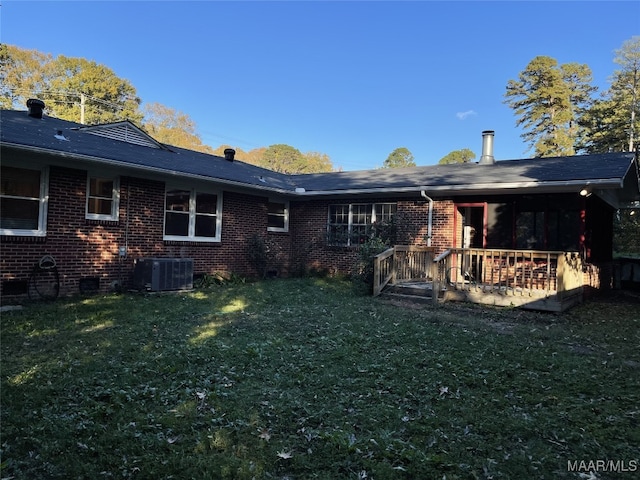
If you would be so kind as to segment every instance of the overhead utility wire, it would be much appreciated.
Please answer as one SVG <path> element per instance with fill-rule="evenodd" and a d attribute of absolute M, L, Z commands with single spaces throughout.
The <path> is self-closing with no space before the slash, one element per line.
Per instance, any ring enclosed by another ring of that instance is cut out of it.
<path fill-rule="evenodd" d="M 82 95 L 89 99 L 118 109 L 119 110 L 124 110 L 124 107 L 114 103 L 86 94 L 65 90 L 42 90 L 36 91 L 19 88 L 15 88 L 10 90 L 13 92 L 20 92 L 24 94 L 32 94 L 36 96 L 41 93 L 42 94 L 81 98 Z M 231 141 L 254 148 L 260 148 L 263 146 L 252 142 L 237 138 L 223 135 L 209 131 L 201 131 L 201 136 L 211 136 Z M 65 101 L 67 102 L 59 101 L 57 103 L 63 103 L 67 105 L 81 105 L 81 101 Z"/>
<path fill-rule="evenodd" d="M 48 95 L 54 95 L 72 97 L 78 97 L 80 100 L 83 96 L 87 99 L 115 108 L 122 110 L 125 109 L 121 105 L 98 98 L 81 92 L 68 91 L 64 90 L 43 90 L 35 91 L 24 89 L 17 88 L 12 90 L 14 92 L 19 92 L 36 95 L 40 93 Z"/>

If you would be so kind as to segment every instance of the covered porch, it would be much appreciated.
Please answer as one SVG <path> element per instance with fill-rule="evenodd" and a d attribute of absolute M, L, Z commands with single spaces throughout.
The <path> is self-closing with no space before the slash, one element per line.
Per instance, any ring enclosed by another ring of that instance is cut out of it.
<path fill-rule="evenodd" d="M 582 259 L 578 252 L 469 248 L 451 248 L 436 256 L 434 247 L 396 245 L 374 257 L 373 296 L 384 293 L 410 294 L 428 298 L 435 303 L 452 300 L 501 306 L 510 306 L 536 310 L 558 312 L 566 310 L 582 301 L 584 284 L 584 267 Z"/>

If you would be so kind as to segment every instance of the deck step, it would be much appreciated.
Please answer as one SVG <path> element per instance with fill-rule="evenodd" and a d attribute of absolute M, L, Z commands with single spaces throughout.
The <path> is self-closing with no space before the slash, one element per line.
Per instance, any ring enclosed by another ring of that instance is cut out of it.
<path fill-rule="evenodd" d="M 423 297 L 428 298 L 432 298 L 432 284 L 429 282 L 414 282 L 410 283 L 402 283 L 389 285 L 384 289 L 384 293 L 388 293 L 401 295 Z"/>
<path fill-rule="evenodd" d="M 412 295 L 410 294 L 408 295 L 396 293 L 392 293 L 385 290 L 382 293 L 380 297 L 381 298 L 389 300 L 399 300 L 413 303 L 418 304 L 432 304 L 432 300 L 431 296 Z"/>

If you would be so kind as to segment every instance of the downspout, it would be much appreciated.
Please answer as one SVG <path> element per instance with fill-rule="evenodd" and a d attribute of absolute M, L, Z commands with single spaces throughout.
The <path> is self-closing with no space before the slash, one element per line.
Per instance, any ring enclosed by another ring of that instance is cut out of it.
<path fill-rule="evenodd" d="M 428 196 L 427 195 L 425 191 L 426 190 L 421 190 L 421 196 L 425 198 L 429 202 L 428 217 L 428 225 L 427 242 L 427 246 L 431 247 L 432 227 L 433 204 L 433 199 Z"/>

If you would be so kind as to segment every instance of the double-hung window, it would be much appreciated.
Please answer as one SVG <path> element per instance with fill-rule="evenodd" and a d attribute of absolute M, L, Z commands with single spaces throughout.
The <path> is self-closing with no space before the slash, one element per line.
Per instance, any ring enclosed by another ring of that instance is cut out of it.
<path fill-rule="evenodd" d="M 336 246 L 356 246 L 365 242 L 371 233 L 373 225 L 377 222 L 390 221 L 395 213 L 397 206 L 395 203 L 374 203 L 372 204 L 338 204 L 329 206 L 329 214 L 327 231 L 328 235 L 328 244 Z"/>
<path fill-rule="evenodd" d="M 46 167 L 38 169 L 24 168 L 2 165 L 0 173 L 0 235 L 42 236 L 46 235 L 46 219 L 48 195 L 47 190 L 48 169 Z"/>
<path fill-rule="evenodd" d="M 88 176 L 87 189 L 86 219 L 109 220 L 117 221 L 119 216 L 119 180 L 117 177 L 95 176 L 90 173 Z"/>
<path fill-rule="evenodd" d="M 212 242 L 219 242 L 221 237 L 221 220 L 222 198 L 220 193 L 184 188 L 167 188 L 165 195 L 165 215 L 164 240 L 180 240 Z"/>
<path fill-rule="evenodd" d="M 268 231 L 277 232 L 288 232 L 289 212 L 289 201 L 268 201 Z"/>

